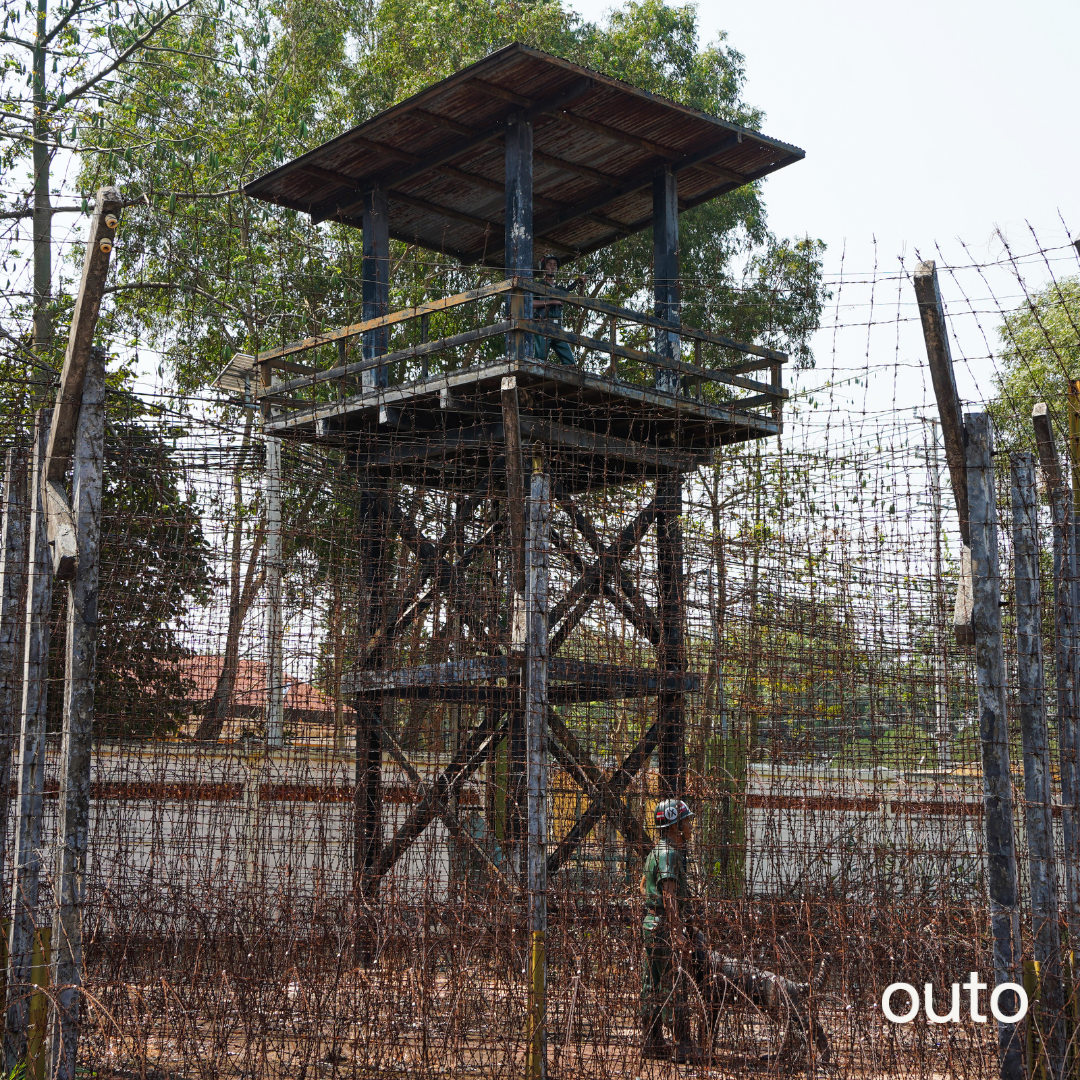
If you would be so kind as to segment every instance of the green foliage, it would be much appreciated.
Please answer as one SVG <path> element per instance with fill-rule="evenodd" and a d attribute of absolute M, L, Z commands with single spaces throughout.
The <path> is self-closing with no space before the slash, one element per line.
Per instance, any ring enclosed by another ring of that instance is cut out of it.
<path fill-rule="evenodd" d="M 990 406 L 997 434 L 999 450 L 1010 451 L 1035 449 L 1030 416 L 1035 402 L 1046 402 L 1056 428 L 1059 451 L 1067 446 L 1068 426 L 1066 400 L 1068 378 L 1080 378 L 1080 276 L 1053 283 L 1030 296 L 1023 305 L 1007 315 L 997 332 L 1003 347 L 999 356 L 999 369 L 994 378 L 995 396 Z"/>
<path fill-rule="evenodd" d="M 101 578 L 99 608 L 98 676 L 95 727 L 100 734 L 144 737 L 173 731 L 184 714 L 191 686 L 175 662 L 192 652 L 183 642 L 189 610 L 209 600 L 211 580 L 208 548 L 202 533 L 198 502 L 184 486 L 182 466 L 171 446 L 187 435 L 182 429 L 166 429 L 151 420 L 136 406 L 113 418 L 107 431 L 102 506 Z"/>

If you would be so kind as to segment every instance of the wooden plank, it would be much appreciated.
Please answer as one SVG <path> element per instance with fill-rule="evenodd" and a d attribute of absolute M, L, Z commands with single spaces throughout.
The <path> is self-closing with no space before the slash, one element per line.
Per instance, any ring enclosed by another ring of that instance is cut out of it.
<path fill-rule="evenodd" d="M 16 1062 L 25 1055 L 28 1026 L 33 944 L 37 924 L 42 845 L 42 805 L 45 767 L 45 729 L 47 709 L 50 620 L 53 578 L 45 521 L 44 489 L 51 414 L 42 408 L 36 416 L 33 465 L 30 488 L 29 567 L 28 593 L 23 649 L 23 687 L 16 778 L 18 791 L 14 827 L 13 876 L 9 929 L 6 1003 L 5 1058 Z"/>
<path fill-rule="evenodd" d="M 688 471 L 712 460 L 712 453 L 681 453 L 655 448 L 650 445 L 607 435 L 593 433 L 585 429 L 525 415 L 520 418 L 522 436 L 532 441 L 540 441 L 550 446 L 560 446 L 582 451 L 599 457 L 614 458 L 658 468 Z"/>
<path fill-rule="evenodd" d="M 789 359 L 787 354 L 760 346 L 744 343 L 728 337 L 704 331 L 645 313 L 594 298 L 561 293 L 546 286 L 542 280 L 533 280 L 527 285 L 534 294 L 556 296 L 567 304 L 655 328 L 677 329 L 682 336 L 734 350 L 759 356 L 769 363 L 759 366 L 764 367 L 777 363 L 787 363 Z M 752 369 L 748 364 L 722 369 L 730 373 Z"/>
<path fill-rule="evenodd" d="M 55 990 L 54 1067 L 57 1078 L 75 1080 L 80 1031 L 81 997 L 84 971 L 83 912 L 85 901 L 85 869 L 89 828 L 91 785 L 91 743 L 93 730 L 98 626 L 99 555 L 104 454 L 105 402 L 105 351 L 91 348 L 84 381 L 74 447 L 73 494 L 77 547 L 77 572 L 68 587 L 68 603 L 63 726 L 61 744 L 59 815 L 55 874 L 56 908 L 53 917 L 53 955 L 51 981 Z"/>
<path fill-rule="evenodd" d="M 25 447 L 12 447 L 6 452 L 3 497 L 3 514 L 0 526 L 0 821 L 8 821 L 9 789 L 14 736 L 21 711 L 21 670 L 18 661 L 19 630 L 24 621 L 23 609 L 27 580 L 29 498 L 29 455 Z M 0 831 L 0 882 L 6 882 L 7 841 L 6 828 Z M 6 889 L 0 895 L 0 911 L 8 910 L 8 896 Z"/>
<path fill-rule="evenodd" d="M 536 320 L 518 320 L 510 320 L 513 327 L 522 327 L 533 333 L 555 340 L 562 340 L 586 349 L 634 360 L 651 366 L 745 389 L 760 391 L 762 401 L 767 403 L 779 399 L 785 399 L 790 395 L 786 389 L 733 374 L 724 369 L 703 369 L 674 357 L 613 343 L 609 341 L 564 330 L 559 324 Z M 677 380 L 666 389 L 658 388 L 662 392 L 678 394 Z M 666 330 L 658 330 L 658 333 L 671 333 Z"/>
<path fill-rule="evenodd" d="M 99 308 L 104 291 L 113 243 L 123 200 L 119 191 L 113 187 L 104 187 L 98 190 L 88 232 L 81 279 L 72 316 L 71 326 L 50 429 L 45 478 L 50 481 L 61 481 L 65 478 L 72 451 L 86 368 L 97 324 Z"/>
<path fill-rule="evenodd" d="M 476 148 L 503 136 L 510 125 L 504 120 L 474 135 L 456 140 L 442 147 L 418 161 L 408 165 L 382 178 L 384 188 L 396 188 L 410 180 L 450 162 Z M 533 106 L 520 115 L 521 122 L 528 123 L 552 109 L 557 109 L 579 98 L 593 86 L 593 80 L 587 76 L 576 80 L 565 90 L 545 101 Z M 313 224 L 332 216 L 352 214 L 358 206 L 355 202 L 328 212 L 312 213 Z"/>
<path fill-rule="evenodd" d="M 277 383 L 271 391 L 257 394 L 260 399 L 314 386 L 320 383 L 341 379 L 401 361 L 425 357 L 448 349 L 481 341 L 504 334 L 513 327 L 510 319 L 430 341 L 420 343 L 378 356 L 320 371 L 313 375 Z"/>
<path fill-rule="evenodd" d="M 606 205 L 650 186 L 652 182 L 652 175 L 647 173 L 629 180 L 614 189 L 588 198 L 576 206 L 560 213 L 544 216 L 538 223 L 538 229 L 545 232 L 600 209 Z M 712 147 L 683 157 L 671 164 L 672 170 L 676 173 L 723 152 L 730 146 L 742 141 L 742 132 L 733 132 Z M 648 224 L 647 220 L 630 226 L 634 231 Z M 752 175 L 746 178 L 748 182 L 757 178 Z M 706 198 L 713 198 L 713 194 L 706 193 Z M 606 246 L 606 239 L 601 246 Z"/>
<path fill-rule="evenodd" d="M 1054 853 L 1053 804 L 1048 722 L 1045 709 L 1039 545 L 1034 454 L 1026 452 L 1011 455 L 1011 498 L 1013 537 L 1018 697 L 1023 759 L 1025 806 L 1024 819 L 1028 850 L 1028 876 L 1035 961 L 1040 965 L 1041 1038 L 1051 1077 L 1063 1076 L 1066 1040 L 1063 983 L 1063 965 L 1059 930 L 1058 877 Z"/>
<path fill-rule="evenodd" d="M 383 316 L 366 320 L 268 350 L 260 351 L 254 359 L 258 364 L 308 350 L 343 339 L 360 335 L 367 331 L 399 324 L 417 317 L 449 309 L 456 306 L 504 293 L 520 284 L 513 279 L 509 279 L 430 302 L 399 310 Z"/>
<path fill-rule="evenodd" d="M 563 365 L 548 365 L 536 360 L 512 361 L 499 359 L 478 366 L 438 375 L 378 391 L 366 391 L 342 400 L 310 405 L 298 412 L 276 416 L 268 424 L 268 432 L 284 434 L 291 428 L 392 405 L 409 405 L 419 397 L 461 387 L 474 387 L 482 381 L 499 379 L 503 376 L 519 374 L 556 381 L 564 387 L 570 386 L 595 395 L 609 407 L 620 400 L 637 408 L 648 406 L 656 409 L 663 415 L 675 414 L 686 420 L 708 423 L 725 423 L 758 431 L 763 436 L 777 434 L 780 425 L 774 420 L 755 414 L 743 413 L 724 405 L 717 405 L 678 395 L 659 393 L 653 389 L 596 375 Z"/>
<path fill-rule="evenodd" d="M 994 964 L 995 984 L 1021 982 L 1020 918 L 1006 703 L 1006 679 L 1001 626 L 1000 581 L 992 442 L 989 415 L 980 412 L 967 414 L 964 425 L 967 436 L 965 470 L 967 475 L 973 588 L 975 652 L 979 706 L 979 732 L 983 771 L 987 871 Z M 997 1029 L 1001 1080 L 1024 1080 L 1021 1026 L 999 1021 Z M 1007 1016 L 1018 1012 L 1015 992 L 1004 991 L 1000 1010 Z"/>

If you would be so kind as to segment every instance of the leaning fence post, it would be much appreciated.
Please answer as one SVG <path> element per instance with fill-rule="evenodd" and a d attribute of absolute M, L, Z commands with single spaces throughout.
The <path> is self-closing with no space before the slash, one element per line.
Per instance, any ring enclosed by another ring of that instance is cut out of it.
<path fill-rule="evenodd" d="M 1025 814 L 1035 961 L 1039 967 L 1040 1009 L 1031 1011 L 1029 1023 L 1043 1021 L 1040 1042 L 1047 1055 L 1048 1080 L 1061 1078 L 1065 1051 L 1060 939 L 1052 814 L 1052 790 L 1048 731 L 1044 695 L 1044 669 L 1041 632 L 1042 615 L 1034 454 L 1021 453 L 1011 456 L 1011 473 L 1018 688 L 1025 784 Z"/>
<path fill-rule="evenodd" d="M 7 1022 L 5 1034 L 5 1068 L 10 1072 L 25 1054 L 29 1013 L 33 941 L 35 936 L 40 862 L 48 662 L 53 573 L 42 490 L 51 412 L 40 410 L 36 419 L 30 498 L 29 576 L 24 645 L 22 702 L 17 771 L 17 807 L 14 830 L 13 875 L 7 973 Z"/>
<path fill-rule="evenodd" d="M 1005 691 L 1006 685 L 1000 610 L 1000 584 L 991 425 L 987 413 L 973 413 L 966 415 L 966 464 L 972 560 L 973 617 L 979 710 L 979 730 L 982 753 L 987 870 L 996 985 L 1021 982 L 1020 927 Z M 1017 1024 L 998 1021 L 999 1060 L 1001 1080 L 1022 1080 L 1024 1075 L 1023 1046 Z M 1007 989 L 1000 997 L 1000 1009 L 1004 1015 L 1015 1015 L 1018 1005 L 1016 992 Z"/>
<path fill-rule="evenodd" d="M 61 754 L 57 865 L 56 870 L 57 910 L 54 917 L 52 982 L 55 988 L 56 1017 L 50 1047 L 54 1080 L 74 1080 L 79 1030 L 80 1003 L 79 994 L 83 973 L 82 915 L 90 804 L 91 760 L 98 625 L 99 548 L 104 450 L 105 352 L 99 348 L 90 350 L 76 430 L 72 486 L 77 552 L 76 575 L 68 586 L 67 646 L 63 730 Z"/>

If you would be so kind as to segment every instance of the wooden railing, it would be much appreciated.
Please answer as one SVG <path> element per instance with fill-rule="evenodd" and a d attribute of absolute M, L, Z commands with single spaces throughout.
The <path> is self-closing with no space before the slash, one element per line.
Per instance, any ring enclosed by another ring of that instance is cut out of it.
<path fill-rule="evenodd" d="M 327 383 L 345 383 L 366 371 L 405 361 L 421 361 L 420 379 L 428 376 L 430 357 L 517 331 L 564 341 L 587 353 L 595 353 L 608 357 L 607 376 L 619 381 L 619 360 L 679 373 L 683 396 L 701 396 L 703 384 L 710 383 L 752 392 L 751 397 L 725 402 L 728 406 L 743 409 L 770 406 L 776 409 L 787 395 L 781 383 L 781 366 L 788 361 L 786 354 L 589 297 L 564 294 L 530 278 L 514 277 L 492 284 L 332 330 L 263 351 L 252 357 L 241 354 L 234 358 L 264 372 L 261 389 L 255 392 L 258 399 L 268 404 L 295 408 L 309 403 L 289 395 Z M 434 314 L 504 294 L 558 297 L 566 307 L 583 309 L 607 317 L 607 339 L 565 329 L 559 322 L 506 317 L 464 331 L 428 340 L 429 318 Z M 406 324 L 419 319 L 421 340 L 376 356 L 323 368 L 299 364 L 293 358 L 329 344 L 345 342 L 366 332 Z M 694 342 L 694 363 L 673 359 L 649 350 L 618 343 L 620 323 L 675 332 L 679 338 Z M 729 365 L 706 367 L 701 363 L 704 344 L 745 355 L 747 360 Z M 768 382 L 746 377 L 748 373 L 765 370 L 771 374 Z M 269 371 L 281 372 L 291 377 L 270 384 Z"/>

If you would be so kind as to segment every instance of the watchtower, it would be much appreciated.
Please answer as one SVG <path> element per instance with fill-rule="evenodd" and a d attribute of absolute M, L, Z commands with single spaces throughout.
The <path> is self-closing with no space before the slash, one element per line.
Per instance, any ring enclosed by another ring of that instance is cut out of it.
<path fill-rule="evenodd" d="M 802 158 L 801 150 L 522 45 L 514 43 L 245 186 L 247 195 L 363 230 L 363 321 L 230 361 L 218 384 L 235 392 L 255 384 L 268 436 L 346 448 L 361 490 L 364 611 L 359 662 L 349 684 L 356 697 L 355 868 L 359 890 L 369 897 L 413 840 L 438 816 L 466 843 L 473 843 L 452 808 L 454 794 L 501 740 L 508 741 L 507 838 L 519 849 L 534 941 L 533 984 L 542 990 L 545 880 L 605 816 L 640 850 L 647 844 L 645 830 L 622 799 L 630 780 L 658 751 L 661 783 L 673 795 L 685 789 L 684 698 L 697 681 L 686 669 L 681 511 L 684 476 L 722 444 L 777 435 L 781 428 L 783 354 L 679 321 L 679 214 Z M 478 703 L 482 719 L 461 737 L 449 763 L 391 837 L 384 837 L 380 779 L 385 755 L 416 775 L 382 716 L 385 702 L 400 697 Z M 537 255 L 575 260 L 644 229 L 653 229 L 653 310 L 644 312 L 583 295 L 563 295 L 532 276 Z M 504 619 L 487 619 L 465 604 L 458 613 L 471 652 L 437 664 L 396 665 L 396 643 L 464 569 L 485 550 L 506 590 Z M 548 703 L 656 695 L 656 719 L 623 763 L 607 773 L 593 760 Z M 391 240 L 450 255 L 462 265 L 503 270 L 500 279 L 463 293 L 390 312 Z M 652 669 L 623 668 L 561 656 L 562 647 L 598 597 L 612 604 L 656 651 Z M 399 484 L 448 493 L 487 523 L 448 560 L 398 504 Z M 632 483 L 653 488 L 645 505 L 609 544 L 574 498 L 583 491 Z M 548 846 L 544 815 L 545 761 L 550 752 L 581 785 L 589 801 L 576 825 Z M 395 536 L 415 551 L 421 587 L 410 603 L 390 605 L 385 594 L 388 551 Z M 655 609 L 620 565 L 651 528 L 655 528 Z M 549 605 L 547 567 L 553 546 L 577 568 L 571 587 Z M 558 298 L 581 317 L 577 328 L 532 318 L 534 298 Z M 553 505 L 566 513 L 594 556 L 584 561 L 550 527 Z M 565 341 L 579 353 L 574 367 L 534 356 L 534 341 Z M 335 363 L 303 367 L 297 359 L 337 345 Z M 530 1044 L 542 1064 L 542 1011 L 535 1012 Z M 516 888 L 489 859 L 488 870 L 509 888 Z M 637 345 L 620 343 L 619 327 L 628 328 Z M 457 322 L 432 336 L 432 324 Z"/>

